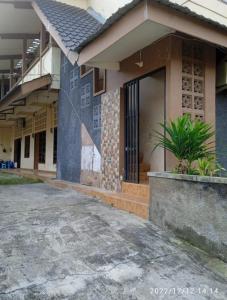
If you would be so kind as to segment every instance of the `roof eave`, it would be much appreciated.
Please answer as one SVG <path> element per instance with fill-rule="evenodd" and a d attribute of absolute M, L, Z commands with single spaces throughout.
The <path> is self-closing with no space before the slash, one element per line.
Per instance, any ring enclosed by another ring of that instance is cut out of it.
<path fill-rule="evenodd" d="M 61 37 L 54 27 L 49 21 L 45 15 L 38 6 L 35 1 L 32 1 L 32 6 L 34 10 L 40 19 L 43 24 L 46 28 L 46 29 L 54 39 L 56 43 L 57 43 L 59 47 L 71 63 L 73 65 L 77 62 L 79 55 L 77 52 L 78 51 L 74 51 L 66 47 L 62 41 Z"/>
<path fill-rule="evenodd" d="M 157 0 L 153 1 L 146 0 L 138 2 L 141 2 L 127 12 L 126 12 L 112 24 L 107 27 L 104 31 L 100 33 L 80 51 L 78 63 L 79 65 L 92 63 L 97 61 L 101 62 L 103 52 L 109 49 L 127 34 L 129 30 L 132 30 L 144 22 L 152 22 L 167 27 L 174 32 L 180 32 L 192 37 L 214 45 L 218 47 L 219 46 L 227 48 L 226 30 L 221 27 L 216 27 L 212 24 L 206 23 L 199 18 L 195 18 L 194 15 L 187 15 L 178 9 L 174 9 L 168 5 L 163 5 L 163 0 Z M 140 17 L 140 24 L 136 22 L 136 15 Z M 130 18 L 134 21 L 129 28 Z M 115 59 L 115 63 L 121 61 Z M 142 13 L 138 14 L 141 9 Z"/>

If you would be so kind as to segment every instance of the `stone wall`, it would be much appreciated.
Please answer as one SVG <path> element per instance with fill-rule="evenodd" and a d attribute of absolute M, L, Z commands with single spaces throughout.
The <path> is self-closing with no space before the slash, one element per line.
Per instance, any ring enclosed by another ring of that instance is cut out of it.
<path fill-rule="evenodd" d="M 120 89 L 116 89 L 105 94 L 102 97 L 101 120 L 102 118 L 101 141 L 101 146 L 102 168 L 102 188 L 113 191 L 116 191 L 120 190 L 120 181 L 119 177 L 120 169 L 119 171 L 120 165 L 120 109 Z"/>
<path fill-rule="evenodd" d="M 160 174 L 150 173 L 150 220 L 161 227 L 173 231 L 182 238 L 197 246 L 226 261 L 227 261 L 227 178 L 213 178 L 196 176 L 178 175 L 163 173 Z"/>

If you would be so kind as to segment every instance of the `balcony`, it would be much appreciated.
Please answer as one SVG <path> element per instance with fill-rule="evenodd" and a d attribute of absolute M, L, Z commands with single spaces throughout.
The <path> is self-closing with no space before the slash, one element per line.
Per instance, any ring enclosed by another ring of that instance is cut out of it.
<path fill-rule="evenodd" d="M 45 75 L 50 75 L 52 78 L 52 82 L 50 88 L 55 89 L 59 89 L 60 87 L 60 60 L 61 52 L 59 48 L 51 46 L 45 49 L 42 54 L 41 57 L 36 58 L 31 64 L 17 84 L 18 85 L 32 81 L 41 77 Z"/>

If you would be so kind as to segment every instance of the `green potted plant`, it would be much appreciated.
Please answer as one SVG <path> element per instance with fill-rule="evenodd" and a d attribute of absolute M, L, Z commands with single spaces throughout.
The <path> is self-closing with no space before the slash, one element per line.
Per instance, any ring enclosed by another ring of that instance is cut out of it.
<path fill-rule="evenodd" d="M 157 143 L 154 150 L 158 147 L 164 148 L 172 153 L 176 158 L 178 162 L 175 172 L 183 174 L 194 174 L 197 172 L 194 165 L 199 160 L 204 159 L 210 157 L 214 157 L 214 150 L 212 138 L 214 137 L 214 132 L 211 125 L 205 123 L 198 120 L 191 120 L 190 116 L 186 114 L 169 123 L 160 123 L 164 133 L 156 132 Z"/>
<path fill-rule="evenodd" d="M 227 216 L 227 178 L 221 177 L 221 172 L 225 170 L 216 162 L 214 146 L 214 132 L 211 125 L 205 123 L 198 120 L 191 120 L 187 114 L 169 123 L 165 124 L 161 124 L 164 133 L 156 132 L 157 142 L 155 148 L 160 147 L 164 148 L 171 152 L 177 159 L 177 165 L 174 172 L 152 172 L 148 173 L 150 180 L 150 219 L 157 225 L 165 229 L 173 231 L 182 238 L 224 260 L 227 262 L 227 224 L 226 220 Z"/>

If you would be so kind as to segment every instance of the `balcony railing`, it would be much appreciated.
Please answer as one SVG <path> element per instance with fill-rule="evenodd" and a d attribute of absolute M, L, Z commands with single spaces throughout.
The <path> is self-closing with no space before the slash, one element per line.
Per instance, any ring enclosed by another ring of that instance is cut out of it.
<path fill-rule="evenodd" d="M 23 76 L 19 81 L 17 84 L 19 85 L 33 80 L 43 76 L 49 74 L 52 76 L 53 80 L 51 86 L 51 88 L 55 89 L 59 89 L 60 87 L 60 58 L 61 52 L 59 48 L 57 47 L 47 47 L 43 52 L 40 58 L 39 57 L 34 60 L 34 61 L 26 71 Z"/>

